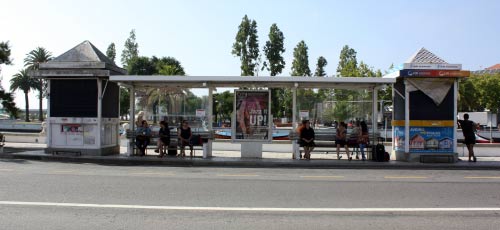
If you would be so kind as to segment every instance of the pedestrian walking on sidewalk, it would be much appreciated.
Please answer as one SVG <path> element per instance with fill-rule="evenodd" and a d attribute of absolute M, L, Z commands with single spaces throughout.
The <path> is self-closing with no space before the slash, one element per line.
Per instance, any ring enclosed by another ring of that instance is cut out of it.
<path fill-rule="evenodd" d="M 477 160 L 475 156 L 473 148 L 476 141 L 475 132 L 476 134 L 476 125 L 474 122 L 469 120 L 469 116 L 467 113 L 462 116 L 464 116 L 464 120 L 458 120 L 459 123 L 462 129 L 463 134 L 464 138 L 464 143 L 467 147 L 469 154 L 469 162 L 476 162 Z"/>

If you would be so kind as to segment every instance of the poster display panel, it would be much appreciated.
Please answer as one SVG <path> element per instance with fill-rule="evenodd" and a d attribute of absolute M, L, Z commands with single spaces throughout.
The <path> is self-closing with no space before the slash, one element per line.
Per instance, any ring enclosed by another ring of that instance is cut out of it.
<path fill-rule="evenodd" d="M 270 90 L 235 90 L 235 98 L 233 107 L 234 115 L 232 130 L 232 141 L 272 141 L 272 136 L 270 133 L 271 128 L 270 107 Z"/>
<path fill-rule="evenodd" d="M 409 143 L 410 153 L 449 153 L 453 152 L 453 137 L 454 127 L 438 127 L 416 126 L 411 126 L 410 129 L 410 136 Z M 404 151 L 405 143 L 404 138 L 404 134 L 405 126 L 395 126 L 393 135 L 395 139 L 394 141 L 395 151 Z"/>

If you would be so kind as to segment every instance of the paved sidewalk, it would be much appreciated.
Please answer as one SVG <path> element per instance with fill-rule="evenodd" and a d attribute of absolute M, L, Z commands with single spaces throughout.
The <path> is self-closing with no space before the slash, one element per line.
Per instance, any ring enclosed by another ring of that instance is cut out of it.
<path fill-rule="evenodd" d="M 478 157 L 478 163 L 468 162 L 466 157 L 461 157 L 462 161 L 455 163 L 413 163 L 396 161 L 384 162 L 379 162 L 355 160 L 349 161 L 344 159 L 336 160 L 336 154 L 325 154 L 321 153 L 313 154 L 311 160 L 291 160 L 291 152 L 279 151 L 268 152 L 264 147 L 263 159 L 254 159 L 240 158 L 240 152 L 234 150 L 224 150 L 234 148 L 230 146 L 225 148 L 219 144 L 214 147 L 212 158 L 204 159 L 200 156 L 202 151 L 197 151 L 197 155 L 193 158 L 187 157 L 182 158 L 174 157 L 157 158 L 157 154 L 144 157 L 128 156 L 124 154 L 109 156 L 77 156 L 73 153 L 54 155 L 44 153 L 45 144 L 27 143 L 7 143 L 4 149 L 4 153 L 0 154 L 0 158 L 8 159 L 35 160 L 68 162 L 79 163 L 89 163 L 109 165 L 154 165 L 177 166 L 212 167 L 274 167 L 297 168 L 338 168 L 361 169 L 422 169 L 493 170 L 500 170 L 500 157 L 496 156 Z M 125 154 L 126 150 L 123 146 L 121 152 Z M 497 151 L 498 147 L 493 147 L 493 151 Z M 478 152 L 481 152 L 482 147 L 478 147 Z M 155 153 L 149 149 L 148 153 Z"/>

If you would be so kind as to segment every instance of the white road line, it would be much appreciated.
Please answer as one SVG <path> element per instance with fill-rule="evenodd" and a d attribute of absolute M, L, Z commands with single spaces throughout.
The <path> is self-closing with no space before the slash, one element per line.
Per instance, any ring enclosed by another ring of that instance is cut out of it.
<path fill-rule="evenodd" d="M 336 178 L 344 178 L 344 176 L 299 176 L 302 178 L 317 179 L 321 179 Z"/>
<path fill-rule="evenodd" d="M 216 176 L 223 177 L 257 177 L 260 175 L 252 174 L 219 174 Z"/>
<path fill-rule="evenodd" d="M 0 169 L 0 171 L 6 171 L 10 172 L 11 171 L 15 171 L 12 169 Z"/>
<path fill-rule="evenodd" d="M 500 177 L 496 176 L 467 176 L 463 178 L 467 179 L 500 179 Z"/>
<path fill-rule="evenodd" d="M 388 179 L 425 179 L 429 177 L 424 176 L 386 176 L 383 178 Z"/>
<path fill-rule="evenodd" d="M 100 204 L 70 203 L 37 202 L 4 201 L 0 201 L 0 205 L 34 206 L 70 207 L 99 208 L 130 209 L 170 210 L 206 211 L 248 211 L 271 212 L 451 212 L 474 211 L 500 211 L 500 207 L 475 207 L 467 208 L 463 207 L 453 208 L 276 208 L 254 207 L 203 207 L 181 206 L 159 206 L 137 205 Z"/>

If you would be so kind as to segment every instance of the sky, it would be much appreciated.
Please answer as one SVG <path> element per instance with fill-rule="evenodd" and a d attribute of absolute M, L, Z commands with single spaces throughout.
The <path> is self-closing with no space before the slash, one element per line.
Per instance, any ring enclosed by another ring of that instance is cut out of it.
<path fill-rule="evenodd" d="M 68 0 L 0 0 L 0 41 L 9 41 L 12 52 L 13 66 L 1 65 L 1 83 L 4 89 L 9 90 L 11 77 L 24 67 L 23 61 L 27 53 L 39 46 L 46 48 L 56 57 L 87 39 L 105 54 L 108 45 L 115 42 L 117 51 L 117 64 L 121 66 L 120 55 L 131 30 L 135 29 L 140 56 L 171 56 L 179 60 L 189 76 L 239 76 L 241 72 L 239 58 L 232 55 L 231 51 L 240 22 L 245 15 L 257 22 L 260 50 L 268 39 L 269 27 L 275 22 L 285 37 L 285 57 L 286 66 L 281 75 L 290 76 L 294 48 L 302 39 L 307 44 L 311 71 L 315 71 L 317 58 L 322 55 L 328 62 L 326 69 L 328 75 L 335 74 L 342 46 L 347 45 L 356 51 L 358 62 L 362 61 L 377 70 L 386 71 L 391 64 L 400 65 L 419 49 L 424 47 L 449 63 L 462 64 L 464 70 L 478 70 L 500 63 L 500 47 L 498 43 L 500 36 L 500 1 L 490 0 L 376 0 L 351 0 L 347 1 L 323 0 L 157 0 L 88 0 L 84 1 Z M 37 93 L 33 91 L 30 95 L 30 109 L 38 109 Z M 22 92 L 17 91 L 15 100 L 18 107 L 24 109 L 25 104 Z M 261 71 L 260 76 L 270 75 L 267 71 Z"/>

